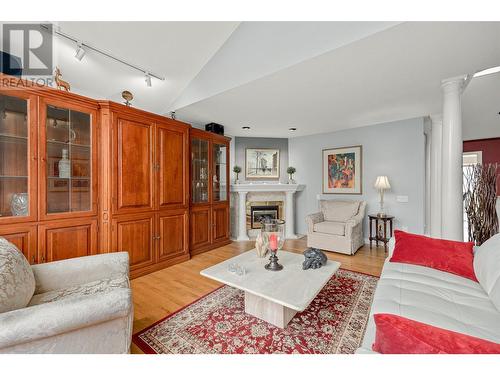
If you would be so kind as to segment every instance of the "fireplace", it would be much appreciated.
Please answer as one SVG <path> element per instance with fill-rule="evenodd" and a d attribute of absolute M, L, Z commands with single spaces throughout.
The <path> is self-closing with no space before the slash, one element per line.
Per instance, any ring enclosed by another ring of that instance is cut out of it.
<path fill-rule="evenodd" d="M 260 221 L 267 219 L 278 219 L 279 213 L 279 208 L 276 204 L 276 206 L 251 206 L 251 229 L 261 229 Z"/>
<path fill-rule="evenodd" d="M 266 218 L 275 219 L 283 219 L 283 201 L 262 201 L 258 202 L 247 202 L 247 230 L 260 230 L 261 226 L 260 221 Z"/>

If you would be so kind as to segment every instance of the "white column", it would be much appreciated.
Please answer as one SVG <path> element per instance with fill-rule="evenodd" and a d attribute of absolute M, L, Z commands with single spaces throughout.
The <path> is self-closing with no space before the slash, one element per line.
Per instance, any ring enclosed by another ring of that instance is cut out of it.
<path fill-rule="evenodd" d="M 443 98 L 442 153 L 442 219 L 441 232 L 442 238 L 459 241 L 463 240 L 463 183 L 462 160 L 463 148 L 462 129 L 461 96 L 465 77 L 459 77 L 451 79 L 442 82 Z"/>
<path fill-rule="evenodd" d="M 442 115 L 431 115 L 431 143 L 430 178 L 431 185 L 430 192 L 430 233 L 431 237 L 441 238 L 441 228 L 442 208 L 441 204 L 442 196 L 441 191 L 442 141 Z"/>
<path fill-rule="evenodd" d="M 237 241 L 248 241 L 249 239 L 247 232 L 246 225 L 246 201 L 247 191 L 239 191 L 238 194 L 239 205 L 238 214 L 238 232 Z"/>
<path fill-rule="evenodd" d="M 294 224 L 294 195 L 295 191 L 286 191 L 285 214 L 285 234 L 287 239 L 296 239 L 297 237 L 295 233 Z"/>

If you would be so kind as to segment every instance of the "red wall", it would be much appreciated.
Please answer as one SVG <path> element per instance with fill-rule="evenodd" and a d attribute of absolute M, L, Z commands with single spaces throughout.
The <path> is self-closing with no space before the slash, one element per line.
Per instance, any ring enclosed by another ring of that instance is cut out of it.
<path fill-rule="evenodd" d="M 486 139 L 467 141 L 463 141 L 463 151 L 466 152 L 478 151 L 482 151 L 482 160 L 483 164 L 494 163 L 499 163 L 497 185 L 497 195 L 500 196 L 500 138 L 489 138 L 491 139 Z"/>

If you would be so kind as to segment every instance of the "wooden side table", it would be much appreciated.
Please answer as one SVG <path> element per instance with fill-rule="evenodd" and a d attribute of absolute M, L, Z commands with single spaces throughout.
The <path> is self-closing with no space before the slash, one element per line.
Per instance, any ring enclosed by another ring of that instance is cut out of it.
<path fill-rule="evenodd" d="M 384 247 L 387 252 L 387 244 L 392 236 L 393 234 L 393 224 L 394 216 L 387 215 L 385 216 L 379 216 L 375 214 L 368 215 L 369 219 L 370 235 L 369 239 L 370 241 L 370 250 L 372 247 L 372 241 L 375 241 L 377 247 L 379 241 L 384 243 Z M 380 235 L 378 230 L 379 226 L 379 222 L 383 222 L 383 236 Z M 389 223 L 390 229 L 389 236 L 387 236 L 387 223 Z M 375 222 L 375 235 L 373 235 L 373 222 Z"/>

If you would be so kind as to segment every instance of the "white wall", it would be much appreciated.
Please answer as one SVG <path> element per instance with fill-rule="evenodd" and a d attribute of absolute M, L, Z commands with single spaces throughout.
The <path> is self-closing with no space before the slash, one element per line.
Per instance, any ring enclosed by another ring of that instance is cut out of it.
<path fill-rule="evenodd" d="M 395 227 L 418 233 L 424 233 L 425 157 L 424 118 L 412 119 L 323 134 L 293 138 L 289 139 L 289 163 L 298 169 L 294 179 L 307 186 L 304 191 L 297 193 L 296 206 L 296 223 L 297 233 L 306 234 L 305 215 L 318 211 L 317 194 L 323 199 L 354 200 L 362 199 L 368 202 L 367 213 L 377 213 L 379 196 L 373 185 L 378 175 L 388 175 L 392 189 L 384 195 L 386 212 L 395 216 Z M 362 195 L 350 195 L 322 194 L 322 149 L 362 145 L 363 149 L 362 186 Z M 396 203 L 396 195 L 408 195 L 408 203 Z M 365 219 L 364 236 L 368 238 L 368 219 Z"/>

